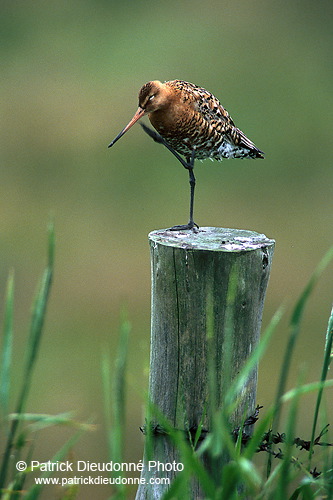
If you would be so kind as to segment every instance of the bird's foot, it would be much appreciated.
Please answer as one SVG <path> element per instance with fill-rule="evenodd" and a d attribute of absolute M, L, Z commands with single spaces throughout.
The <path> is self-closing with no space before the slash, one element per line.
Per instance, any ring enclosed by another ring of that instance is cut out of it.
<path fill-rule="evenodd" d="M 199 230 L 199 227 L 195 222 L 190 220 L 187 225 L 177 225 L 173 226 L 167 230 L 174 231 L 192 230 L 196 233 L 198 228 Z"/>

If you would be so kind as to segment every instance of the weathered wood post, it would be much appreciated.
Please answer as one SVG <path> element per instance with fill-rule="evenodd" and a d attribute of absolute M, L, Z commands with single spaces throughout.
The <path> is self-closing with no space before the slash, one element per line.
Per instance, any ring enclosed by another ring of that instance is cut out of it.
<path fill-rule="evenodd" d="M 196 232 L 189 231 L 175 232 L 164 230 L 153 231 L 149 235 L 151 254 L 152 285 L 151 350 L 149 388 L 149 398 L 158 407 L 174 428 L 187 430 L 197 428 L 205 413 L 203 425 L 209 432 L 210 426 L 209 403 L 210 398 L 208 374 L 209 354 L 207 346 L 207 305 L 211 301 L 215 365 L 215 378 L 217 405 L 223 401 L 223 350 L 225 346 L 225 325 L 229 279 L 231 271 L 236 264 L 238 271 L 233 313 L 235 318 L 232 327 L 231 378 L 236 375 L 258 342 L 261 324 L 264 299 L 269 277 L 274 246 L 274 241 L 259 233 L 244 230 L 215 228 L 201 228 Z M 250 414 L 254 411 L 256 400 L 257 370 L 254 370 L 242 392 L 241 401 L 232 418 L 232 425 L 240 425 L 245 413 Z M 180 461 L 174 446 L 166 435 L 155 433 L 152 438 L 154 460 L 169 464 Z M 154 472 L 145 467 L 141 477 L 146 479 L 146 484 L 140 484 L 135 500 L 150 500 L 160 498 L 169 486 L 158 484 L 149 484 L 149 479 L 155 477 Z M 199 486 L 194 484 L 191 499 L 200 498 Z M 157 477 L 173 478 L 178 472 L 157 473 Z M 155 418 L 154 425 L 159 425 Z"/>

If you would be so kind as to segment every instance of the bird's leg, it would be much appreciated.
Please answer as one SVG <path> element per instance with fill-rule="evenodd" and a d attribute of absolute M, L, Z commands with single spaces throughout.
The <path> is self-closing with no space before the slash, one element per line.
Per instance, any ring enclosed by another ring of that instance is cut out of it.
<path fill-rule="evenodd" d="M 174 231 L 181 230 L 187 230 L 196 228 L 200 227 L 194 222 L 193 218 L 194 200 L 194 196 L 195 186 L 196 182 L 193 170 L 194 166 L 195 154 L 195 149 L 193 149 L 191 157 L 187 158 L 187 162 L 184 162 L 183 166 L 187 169 L 189 173 L 190 193 L 190 215 L 188 224 L 184 225 L 177 225 L 170 228 L 170 230 Z"/>
<path fill-rule="evenodd" d="M 193 170 L 194 166 L 195 150 L 193 150 L 192 153 L 190 163 L 190 168 L 188 169 L 189 173 L 190 193 L 190 214 L 189 225 L 192 225 L 192 227 L 196 226 L 198 228 L 200 227 L 195 224 L 193 219 L 194 201 L 194 193 L 196 181 Z"/>
<path fill-rule="evenodd" d="M 176 231 L 177 230 L 187 230 L 200 227 L 193 221 L 194 198 L 194 194 L 195 186 L 196 182 L 193 170 L 194 166 L 195 156 L 195 149 L 193 149 L 191 156 L 187 158 L 187 162 L 166 142 L 162 136 L 145 125 L 141 123 L 141 125 L 145 132 L 156 142 L 164 145 L 177 159 L 189 172 L 190 192 L 190 216 L 188 224 L 184 225 L 177 225 L 170 228 L 170 230 Z"/>
<path fill-rule="evenodd" d="M 162 136 L 155 131 L 151 129 L 141 122 L 140 124 L 145 132 L 156 142 L 164 145 L 177 159 L 184 167 L 184 168 L 188 169 L 189 167 L 188 163 L 168 144 Z"/>

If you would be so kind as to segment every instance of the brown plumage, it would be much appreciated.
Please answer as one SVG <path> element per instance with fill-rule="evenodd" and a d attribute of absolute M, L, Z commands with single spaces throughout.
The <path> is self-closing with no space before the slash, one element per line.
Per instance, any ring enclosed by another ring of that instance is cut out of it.
<path fill-rule="evenodd" d="M 174 150 L 188 157 L 195 148 L 195 159 L 201 159 L 210 158 L 218 160 L 225 158 L 263 158 L 264 153 L 256 147 L 252 141 L 239 129 L 235 125 L 229 114 L 214 95 L 206 90 L 191 83 L 179 80 L 174 80 L 163 83 L 159 81 L 151 81 L 142 86 L 139 92 L 139 107 L 133 118 L 109 146 L 111 146 L 142 116 L 147 114 L 152 125 Z"/>
<path fill-rule="evenodd" d="M 139 92 L 139 106 L 137 112 L 126 126 L 108 146 L 112 147 L 142 116 L 147 115 L 158 134 L 143 125 L 144 130 L 156 141 L 165 145 L 176 157 L 189 172 L 191 192 L 190 205 L 190 218 L 187 225 L 172 226 L 171 230 L 184 230 L 198 227 L 193 221 L 193 211 L 195 180 L 193 171 L 195 158 L 202 160 L 208 158 L 219 160 L 226 158 L 264 158 L 264 153 L 239 129 L 235 125 L 229 114 L 214 95 L 206 90 L 191 83 L 179 80 L 168 81 L 163 83 L 157 80 L 149 82 L 142 86 Z M 185 155 L 185 160 L 180 155 Z"/>

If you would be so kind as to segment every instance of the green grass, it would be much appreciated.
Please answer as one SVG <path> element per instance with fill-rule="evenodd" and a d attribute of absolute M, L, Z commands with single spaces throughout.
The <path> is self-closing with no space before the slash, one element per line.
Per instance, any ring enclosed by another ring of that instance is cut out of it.
<path fill-rule="evenodd" d="M 108 455 L 109 460 L 118 463 L 124 462 L 123 451 L 124 446 L 125 426 L 126 388 L 126 373 L 128 345 L 128 339 L 131 327 L 129 322 L 123 313 L 120 326 L 119 339 L 119 346 L 113 371 L 110 363 L 111 355 L 107 350 L 102 359 L 102 375 L 105 419 L 107 431 Z M 112 498 L 116 500 L 126 499 L 126 489 L 123 483 L 115 486 L 116 491 Z M 114 476 L 117 477 L 121 474 L 115 471 Z"/>
<path fill-rule="evenodd" d="M 333 498 L 333 476 L 331 444 L 326 442 L 326 426 L 322 432 L 318 428 L 318 419 L 322 421 L 327 417 L 321 406 L 325 388 L 333 386 L 333 380 L 326 380 L 331 357 L 333 329 L 333 316 L 329 318 L 321 375 L 318 382 L 303 385 L 301 377 L 296 387 L 286 392 L 286 381 L 291 365 L 293 352 L 300 333 L 304 311 L 313 290 L 321 274 L 333 257 L 333 250 L 330 250 L 321 261 L 297 302 L 291 316 L 287 344 L 281 368 L 276 396 L 270 408 L 265 408 L 255 426 L 251 438 L 242 443 L 242 425 L 237 433 L 230 427 L 229 420 L 238 403 L 240 393 L 248 376 L 262 357 L 282 315 L 282 309 L 275 314 L 263 335 L 258 347 L 252 354 L 236 379 L 232 381 L 226 376 L 229 381 L 225 393 L 223 407 L 217 411 L 213 400 L 210 406 L 212 414 L 212 428 L 200 446 L 196 449 L 181 431 L 173 429 L 156 407 L 150 404 L 148 413 L 153 413 L 165 433 L 169 435 L 174 447 L 178 450 L 179 459 L 184 465 L 184 470 L 178 474 L 168 491 L 164 494 L 163 499 L 183 498 L 190 499 L 191 483 L 194 479 L 200 483 L 204 498 L 211 499 L 268 499 L 281 500 L 301 498 L 308 499 Z M 302 397 L 311 393 L 318 394 L 314 412 L 311 439 L 307 441 L 296 435 L 297 423 L 300 418 L 299 405 Z M 232 275 L 226 316 L 232 323 L 232 309 L 234 289 Z M 283 429 L 280 428 L 280 417 L 282 408 L 287 402 L 289 409 Z M 258 450 L 268 458 L 266 467 L 258 466 Z M 203 456 L 206 463 L 208 457 L 211 465 L 209 472 L 203 464 Z M 211 395 L 215 394 L 214 377 L 211 376 Z M 209 329 L 213 326 L 208 322 L 207 338 L 209 343 L 211 336 Z M 225 348 L 225 355 L 230 356 L 229 350 Z"/>
<path fill-rule="evenodd" d="M 24 410 L 31 384 L 33 372 L 37 357 L 42 333 L 48 298 L 52 280 L 54 260 L 54 231 L 52 226 L 49 230 L 48 263 L 42 277 L 34 303 L 30 328 L 28 341 L 26 347 L 26 357 L 22 380 L 21 388 L 15 410 L 16 418 L 12 418 L 7 435 L 7 439 L 0 472 L 0 491 L 5 488 L 12 454 L 19 456 L 21 447 L 25 440 L 23 435 L 19 436 L 19 426 Z M 8 281 L 5 312 L 4 341 L 2 355 L 1 382 L 1 405 L 4 410 L 8 410 L 8 404 L 10 388 L 11 347 L 13 339 L 13 290 L 14 286 L 12 275 Z M 24 479 L 23 474 L 20 483 L 14 485 L 22 488 Z"/>
<path fill-rule="evenodd" d="M 14 413 L 8 415 L 11 386 L 12 345 L 13 341 L 13 311 L 14 279 L 12 273 L 9 277 L 7 287 L 4 321 L 4 331 L 1 356 L 0 381 L 1 433 L 6 436 L 4 449 L 0 467 L 0 500 L 14 500 L 22 498 L 29 500 L 37 499 L 43 489 L 43 485 L 35 485 L 25 492 L 23 490 L 27 477 L 32 470 L 28 467 L 25 471 L 19 472 L 15 470 L 15 464 L 22 459 L 29 465 L 33 452 L 33 446 L 30 440 L 32 434 L 49 426 L 60 425 L 72 426 L 79 429 L 51 459 L 51 463 L 64 459 L 83 432 L 91 429 L 91 425 L 75 422 L 71 414 L 49 415 L 25 413 L 25 408 L 32 382 L 33 374 L 39 352 L 46 312 L 53 275 L 55 242 L 53 224 L 49 225 L 48 258 L 47 265 L 40 281 L 33 306 L 29 333 L 26 345 L 26 355 L 23 365 L 22 382 Z M 48 477 L 52 473 L 46 472 L 40 477 Z"/>
<path fill-rule="evenodd" d="M 333 380 L 327 380 L 332 354 L 333 332 L 333 308 L 328 321 L 323 360 L 318 382 L 303 384 L 301 375 L 295 387 L 286 392 L 286 382 L 297 340 L 300 334 L 303 315 L 313 289 L 321 274 L 333 257 L 333 249 L 321 261 L 297 302 L 291 316 L 287 343 L 276 394 L 271 406 L 261 411 L 250 438 L 243 433 L 247 420 L 237 430 L 230 427 L 230 417 L 237 406 L 248 376 L 263 356 L 283 314 L 282 309 L 277 312 L 262 335 L 261 340 L 234 381 L 229 377 L 222 408 L 217 408 L 214 402 L 215 387 L 213 373 L 209 374 L 212 400 L 206 411 L 213 413 L 212 428 L 202 441 L 200 437 L 201 424 L 194 436 L 173 428 L 161 412 L 148 399 L 146 407 L 146 458 L 153 458 L 155 434 L 149 423 L 153 414 L 159 423 L 159 431 L 169 436 L 184 467 L 162 495 L 164 500 L 181 499 L 192 499 L 191 486 L 194 479 L 200 486 L 204 498 L 212 500 L 224 499 L 283 500 L 333 498 L 333 454 L 327 433 L 325 405 L 325 389 L 333 385 Z M 6 435 L 0 470 L 0 500 L 38 499 L 44 486 L 36 484 L 24 490 L 27 479 L 32 472 L 29 467 L 23 472 L 16 471 L 14 465 L 19 460 L 31 461 L 34 452 L 30 437 L 35 433 L 50 426 L 61 425 L 71 426 L 74 430 L 72 437 L 62 445 L 51 461 L 61 461 L 67 457 L 83 433 L 92 429 L 92 425 L 76 422 L 70 412 L 57 415 L 29 414 L 25 410 L 40 347 L 54 268 L 54 232 L 52 224 L 49 229 L 48 260 L 38 288 L 34 304 L 22 372 L 22 381 L 14 413 L 9 412 L 11 391 L 14 295 L 14 276 L 10 273 L 6 292 L 0 374 L 0 401 L 2 433 Z M 106 351 L 101 363 L 105 419 L 110 462 L 125 462 L 123 453 L 125 430 L 127 354 L 130 325 L 125 314 L 120 321 L 119 345 L 114 366 L 110 361 L 111 355 Z M 312 393 L 316 395 L 309 441 L 296 436 L 300 402 L 303 396 Z M 133 494 L 133 489 L 121 484 L 109 490 L 112 500 L 124 500 Z M 231 275 L 226 318 L 232 323 L 234 289 L 237 273 Z M 77 485 L 61 490 L 62 500 L 79 498 Z M 281 409 L 288 402 L 288 414 L 281 430 Z M 259 449 L 261 455 L 267 458 L 265 467 L 257 460 Z M 211 340 L 212 325 L 208 320 L 207 343 Z M 52 473 L 40 471 L 40 477 L 48 478 Z M 226 349 L 224 354 L 230 357 L 230 350 Z M 213 364 L 207 369 L 214 370 Z"/>

